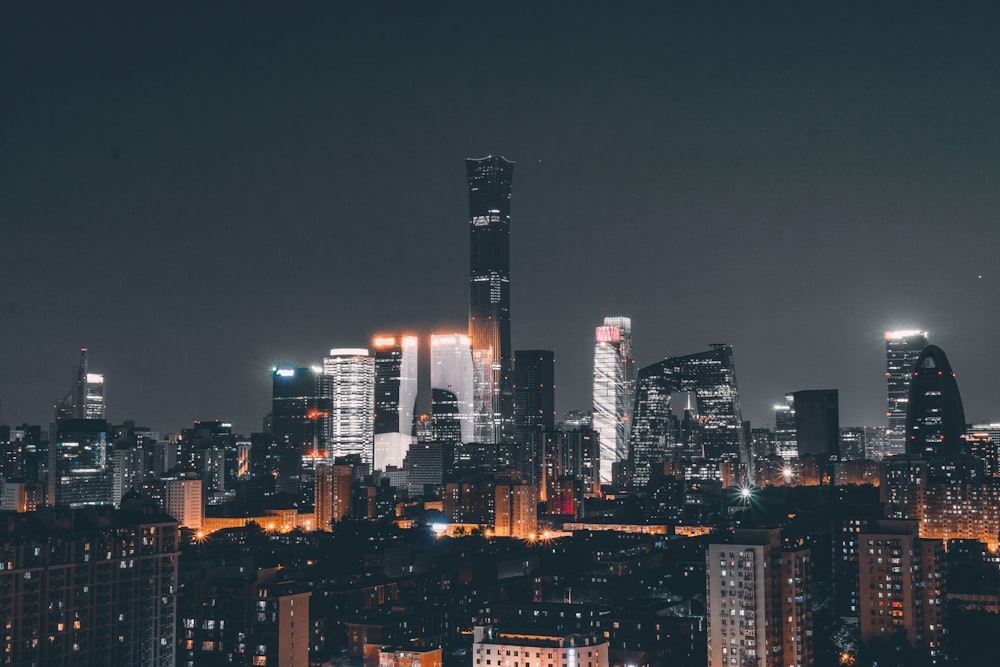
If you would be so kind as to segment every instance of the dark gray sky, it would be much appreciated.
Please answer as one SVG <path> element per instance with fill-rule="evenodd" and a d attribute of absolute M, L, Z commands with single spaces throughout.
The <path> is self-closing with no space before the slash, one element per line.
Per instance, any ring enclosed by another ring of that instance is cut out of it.
<path fill-rule="evenodd" d="M 970 420 L 1000 418 L 995 376 L 1000 368 L 1000 265 L 1000 16 L 991 3 L 697 3 L 618 6 L 614 3 L 132 3 L 127 5 L 7 3 L 0 9 L 0 419 L 48 423 L 52 405 L 67 389 L 79 346 L 90 347 L 92 368 L 106 373 L 111 414 L 172 432 L 199 418 L 229 418 L 240 431 L 258 430 L 270 399 L 269 368 L 278 361 L 317 362 L 329 347 L 365 345 L 375 331 L 459 331 L 467 320 L 468 233 L 463 157 L 499 153 L 516 161 L 512 215 L 512 311 L 514 347 L 556 350 L 559 411 L 590 404 L 593 327 L 607 314 L 631 315 L 639 366 L 725 341 L 734 345 L 745 418 L 773 422 L 770 406 L 792 389 L 839 387 L 843 425 L 884 422 L 884 328 L 920 325 L 952 359 Z"/>

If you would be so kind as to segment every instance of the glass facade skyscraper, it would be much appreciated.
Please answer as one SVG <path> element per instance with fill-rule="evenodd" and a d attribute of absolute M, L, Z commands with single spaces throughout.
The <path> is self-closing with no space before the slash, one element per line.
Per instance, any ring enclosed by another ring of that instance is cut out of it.
<path fill-rule="evenodd" d="M 413 423 L 417 392 L 418 342 L 416 336 L 376 336 L 373 341 L 374 353 L 374 468 L 383 470 L 390 465 L 401 468 L 407 451 L 413 440 Z"/>
<path fill-rule="evenodd" d="M 444 441 L 468 443 L 474 441 L 473 416 L 474 389 L 473 382 L 473 361 L 470 336 L 457 334 L 431 335 L 431 364 L 432 416 L 435 439 Z"/>
<path fill-rule="evenodd" d="M 480 159 L 466 159 L 466 170 L 469 200 L 470 254 L 470 285 L 469 334 L 475 370 L 474 405 L 475 441 L 485 443 L 510 443 L 514 438 L 512 358 L 510 323 L 510 269 L 509 234 L 513 163 L 500 156 L 490 156 Z"/>
<path fill-rule="evenodd" d="M 530 442 L 532 433 L 540 431 L 552 431 L 555 427 L 555 371 L 554 352 L 547 350 L 520 350 L 515 352 L 514 378 L 514 405 L 515 439 L 519 447 Z"/>
<path fill-rule="evenodd" d="M 373 465 L 374 396 L 375 362 L 366 348 L 335 348 L 324 358 L 323 369 L 324 395 L 329 397 L 331 409 L 328 425 L 328 442 L 329 456 L 333 458 L 355 454 L 360 455 L 362 461 L 369 466 Z"/>
<path fill-rule="evenodd" d="M 605 317 L 603 325 L 596 328 L 593 379 L 593 430 L 599 434 L 600 455 L 600 479 L 602 484 L 610 484 L 614 481 L 612 468 L 615 463 L 628 461 L 629 455 L 629 417 L 634 391 L 634 362 L 632 354 L 631 320 L 627 317 Z"/>
<path fill-rule="evenodd" d="M 906 441 L 908 454 L 921 455 L 929 459 L 938 458 L 952 460 L 964 454 L 965 444 L 963 438 L 966 427 L 964 411 L 955 375 L 943 350 L 937 346 L 929 345 L 920 354 L 914 364 L 909 390 L 909 397 L 906 421 Z"/>
<path fill-rule="evenodd" d="M 887 414 L 888 428 L 886 442 L 886 450 L 882 455 L 898 455 L 906 452 L 906 419 L 910 382 L 915 362 L 922 351 L 928 344 L 928 335 L 926 331 L 914 330 L 885 331 L 886 352 Z"/>
<path fill-rule="evenodd" d="M 746 466 L 746 475 L 752 483 L 753 472 L 742 421 L 740 401 L 736 381 L 732 347 L 724 344 L 713 344 L 710 351 L 679 357 L 669 358 L 640 370 L 637 378 L 633 426 L 631 436 L 631 485 L 641 491 L 648 483 L 652 466 L 668 457 L 667 433 L 670 427 L 670 401 L 672 392 L 687 392 L 695 394 L 697 417 L 697 438 L 706 459 L 715 462 L 737 459 Z"/>

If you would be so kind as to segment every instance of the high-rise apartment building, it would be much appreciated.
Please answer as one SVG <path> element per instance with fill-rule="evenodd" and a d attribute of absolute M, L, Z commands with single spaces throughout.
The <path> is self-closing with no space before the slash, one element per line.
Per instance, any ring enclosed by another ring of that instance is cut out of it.
<path fill-rule="evenodd" d="M 859 614 L 861 642 L 868 644 L 877 641 L 889 644 L 900 644 L 924 653 L 934 661 L 945 658 L 944 647 L 946 612 L 945 595 L 944 546 L 943 541 L 919 538 L 916 521 L 877 521 L 860 534 L 858 558 L 859 580 Z"/>
<path fill-rule="evenodd" d="M 202 491 L 202 480 L 192 476 L 193 477 L 181 477 L 165 480 L 165 506 L 166 512 L 184 527 L 194 530 L 201 530 L 204 518 L 204 507 Z"/>
<path fill-rule="evenodd" d="M 374 355 L 374 468 L 382 470 L 391 465 L 400 468 L 409 446 L 414 440 L 414 415 L 417 396 L 418 368 L 418 339 L 414 336 L 376 336 L 373 341 Z"/>
<path fill-rule="evenodd" d="M 602 484 L 613 484 L 613 468 L 615 464 L 622 465 L 629 459 L 629 424 L 635 387 L 634 360 L 632 356 L 632 344 L 631 321 L 627 316 L 604 317 L 603 325 L 596 328 L 593 379 L 593 429 L 598 432 L 600 439 L 600 479 Z"/>
<path fill-rule="evenodd" d="M 432 420 L 435 439 L 455 443 L 469 443 L 474 441 L 474 372 L 470 337 L 457 334 L 436 334 L 431 336 L 431 375 L 432 399 Z"/>
<path fill-rule="evenodd" d="M 469 334 L 475 368 L 475 441 L 483 443 L 509 443 L 513 438 L 513 390 L 510 318 L 510 212 L 513 163 L 500 156 L 489 156 L 484 158 L 465 160 L 469 201 L 470 252 L 470 289 Z"/>
<path fill-rule="evenodd" d="M 632 487 L 641 490 L 648 484 L 650 468 L 670 455 L 668 437 L 673 424 L 670 401 L 672 392 L 694 393 L 696 401 L 696 414 L 693 420 L 694 437 L 706 461 L 715 464 L 735 460 L 744 466 L 746 476 L 752 483 L 754 471 L 751 465 L 736 379 L 732 346 L 712 343 L 711 350 L 686 356 L 669 358 L 640 370 L 636 384 L 635 408 L 632 422 L 630 471 Z"/>
<path fill-rule="evenodd" d="M 4 567 L 0 572 L 0 618 L 5 621 L 0 640 L 0 662 L 6 665 L 34 665 L 50 667 L 96 667 L 106 665 L 142 665 L 152 667 L 174 667 L 179 544 L 178 524 L 153 504 L 128 494 L 118 512 L 109 506 L 72 511 L 44 508 L 36 512 L 5 513 L 0 524 L 0 543 L 5 544 Z"/>
<path fill-rule="evenodd" d="M 538 500 L 537 487 L 532 484 L 502 484 L 498 483 L 495 488 L 494 519 L 494 529 L 495 535 L 527 539 L 537 533 L 537 508 Z"/>
<path fill-rule="evenodd" d="M 780 667 L 805 666 L 813 664 L 811 601 L 811 560 L 808 548 L 783 549 L 780 529 L 736 529 L 731 543 L 711 544 L 706 555 L 707 568 L 706 612 L 709 667 Z"/>
<path fill-rule="evenodd" d="M 359 454 L 363 462 L 371 467 L 374 456 L 374 398 L 375 362 L 366 348 L 335 348 L 324 358 L 323 371 L 324 395 L 330 398 L 330 418 L 328 424 L 328 447 L 330 456 L 335 457 Z"/>
<path fill-rule="evenodd" d="M 928 332 L 919 330 L 885 331 L 886 352 L 887 414 L 888 425 L 885 455 L 898 455 L 906 452 L 906 418 L 910 383 L 914 364 L 922 351 L 928 344 Z"/>
<path fill-rule="evenodd" d="M 318 530 L 330 530 L 332 525 L 348 516 L 351 512 L 351 508 L 353 496 L 353 467 L 345 462 L 322 461 L 317 463 L 315 470 L 314 504 L 315 510 L 315 524 Z"/>

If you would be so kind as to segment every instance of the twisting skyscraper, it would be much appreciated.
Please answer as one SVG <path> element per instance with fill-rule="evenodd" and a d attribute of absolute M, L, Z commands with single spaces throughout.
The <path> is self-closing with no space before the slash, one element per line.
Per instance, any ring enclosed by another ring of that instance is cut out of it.
<path fill-rule="evenodd" d="M 510 443 L 513 438 L 513 389 L 510 320 L 510 274 L 509 229 L 513 163 L 500 156 L 489 156 L 484 158 L 465 160 L 469 198 L 470 253 L 470 295 L 469 328 L 475 372 L 474 420 L 476 441 L 487 443 Z"/>
<path fill-rule="evenodd" d="M 920 354 L 927 345 L 927 332 L 916 330 L 885 331 L 886 352 L 887 408 L 888 429 L 887 434 L 887 450 L 883 454 L 899 455 L 906 452 L 906 419 L 911 376 L 915 362 Z"/>
<path fill-rule="evenodd" d="M 596 327 L 593 379 L 593 429 L 598 432 L 600 443 L 600 478 L 602 484 L 613 484 L 612 466 L 617 462 L 626 462 L 629 456 L 628 438 L 629 434 L 628 422 L 634 390 L 634 364 L 631 347 L 631 320 L 627 317 L 605 317 L 603 326 Z"/>

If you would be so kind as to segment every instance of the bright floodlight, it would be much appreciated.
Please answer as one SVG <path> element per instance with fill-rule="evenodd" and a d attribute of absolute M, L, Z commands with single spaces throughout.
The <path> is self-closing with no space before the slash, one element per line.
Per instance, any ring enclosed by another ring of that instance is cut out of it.
<path fill-rule="evenodd" d="M 752 492 L 749 487 L 744 487 L 740 489 L 740 497 L 745 500 L 750 498 Z"/>

